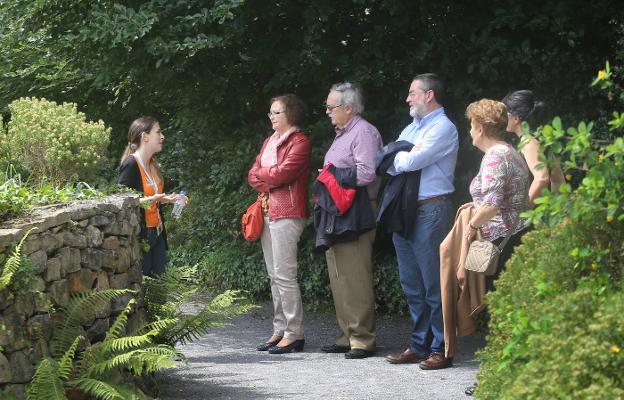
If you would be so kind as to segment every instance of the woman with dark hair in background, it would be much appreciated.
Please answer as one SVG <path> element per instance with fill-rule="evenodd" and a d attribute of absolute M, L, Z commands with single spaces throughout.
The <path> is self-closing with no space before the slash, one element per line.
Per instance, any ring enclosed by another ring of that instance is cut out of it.
<path fill-rule="evenodd" d="M 273 332 L 270 338 L 256 347 L 258 351 L 268 351 L 272 354 L 280 354 L 303 350 L 304 343 L 302 299 L 297 279 L 297 245 L 308 216 L 308 187 L 311 164 L 311 147 L 309 139 L 299 128 L 304 116 L 304 106 L 301 100 L 293 94 L 271 98 L 268 116 L 274 132 L 266 139 L 248 174 L 248 183 L 258 191 L 262 201 L 264 217 L 264 226 L 261 236 L 261 242 L 270 284 L 274 309 Z"/>
<path fill-rule="evenodd" d="M 185 203 L 189 200 L 185 196 L 174 193 L 165 195 L 163 176 L 154 155 L 162 150 L 164 137 L 158 121 L 151 117 L 141 117 L 132 122 L 128 132 L 128 144 L 122 156 L 119 171 L 118 182 L 122 185 L 133 189 L 143 194 L 139 199 L 140 204 L 147 204 L 142 216 L 141 237 L 149 243 L 149 250 L 143 252 L 142 268 L 143 274 L 152 277 L 164 273 L 167 262 L 167 248 L 166 235 L 160 205 L 164 203 L 174 203 L 179 199 L 183 199 Z"/>
<path fill-rule="evenodd" d="M 502 101 L 507 108 L 508 116 L 508 120 L 507 131 L 514 133 L 521 138 L 524 133 L 522 127 L 522 122 L 527 122 L 530 128 L 534 129 L 543 124 L 545 106 L 542 101 L 537 101 L 532 91 L 528 90 L 520 90 L 508 94 Z M 540 149 L 539 144 L 535 138 L 531 137 L 528 141 L 524 142 L 520 150 L 526 161 L 533 178 L 532 182 L 529 189 L 529 201 L 532 206 L 536 198 L 540 196 L 542 189 L 548 187 L 553 192 L 558 191 L 559 186 L 564 182 L 564 177 L 561 168 L 557 165 L 553 165 L 549 168 L 545 166 L 538 169 L 537 166 L 540 162 Z"/>

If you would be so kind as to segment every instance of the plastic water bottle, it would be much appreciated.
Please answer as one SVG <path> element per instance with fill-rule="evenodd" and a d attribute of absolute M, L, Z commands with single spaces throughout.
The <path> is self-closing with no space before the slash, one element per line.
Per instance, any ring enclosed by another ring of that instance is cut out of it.
<path fill-rule="evenodd" d="M 174 204 L 172 212 L 172 217 L 175 219 L 179 219 L 181 215 L 182 211 L 186 205 L 184 200 L 182 199 L 178 199 Z M 186 191 L 182 191 L 181 190 L 180 195 L 184 196 L 188 195 Z"/>

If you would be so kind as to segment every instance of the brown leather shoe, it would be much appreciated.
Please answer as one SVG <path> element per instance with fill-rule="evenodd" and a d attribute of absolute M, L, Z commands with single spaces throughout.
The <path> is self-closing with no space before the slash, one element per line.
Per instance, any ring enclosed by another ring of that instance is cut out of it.
<path fill-rule="evenodd" d="M 444 353 L 438 352 L 432 352 L 429 356 L 429 358 L 425 360 L 420 363 L 420 368 L 424 370 L 435 370 L 447 368 L 452 366 L 452 358 L 445 358 Z"/>
<path fill-rule="evenodd" d="M 428 355 L 420 355 L 412 351 L 410 347 L 407 347 L 404 351 L 398 354 L 390 354 L 385 357 L 387 361 L 394 364 L 417 363 L 426 360 L 428 357 Z"/>

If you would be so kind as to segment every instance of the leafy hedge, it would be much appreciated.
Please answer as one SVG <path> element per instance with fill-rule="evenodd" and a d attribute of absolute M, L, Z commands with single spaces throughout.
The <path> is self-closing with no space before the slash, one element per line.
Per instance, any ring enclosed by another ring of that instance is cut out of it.
<path fill-rule="evenodd" d="M 607 232 L 601 232 L 590 226 L 564 222 L 559 225 L 534 231 L 526 235 L 496 285 L 496 290 L 487 297 L 491 316 L 488 346 L 479 354 L 482 361 L 476 397 L 484 399 L 537 399 L 554 398 L 612 399 L 624 397 L 624 320 L 621 315 L 624 305 L 624 292 L 619 278 L 624 271 L 624 264 L 612 269 L 604 263 L 578 261 L 579 257 L 570 249 L 581 248 L 605 240 L 624 241 L 624 226 L 620 223 Z"/>
<path fill-rule="evenodd" d="M 262 2 L 244 1 L 156 0 L 79 2 L 67 0 L 9 0 L 0 2 L 0 108 L 8 118 L 7 105 L 18 96 L 40 96 L 60 102 L 77 102 L 88 115 L 104 119 L 113 129 L 109 151 L 116 160 L 127 141 L 127 126 L 140 114 L 159 115 L 166 138 L 161 160 L 167 177 L 190 190 L 194 212 L 187 211 L 185 219 L 170 230 L 172 242 L 185 245 L 179 253 L 198 262 L 206 255 L 205 265 L 213 282 L 234 273 L 236 265 L 250 272 L 236 288 L 268 293 L 259 248 L 247 246 L 237 235 L 238 217 L 254 196 L 245 181 L 245 173 L 269 128 L 265 116 L 270 96 L 293 91 L 310 106 L 309 123 L 304 129 L 312 135 L 316 169 L 333 136 L 322 105 L 330 84 L 347 79 L 362 84 L 367 100 L 365 117 L 378 126 L 385 140 L 394 139 L 410 119 L 403 101 L 410 79 L 416 73 L 434 70 L 447 79 L 449 92 L 448 113 L 457 123 L 462 139 L 456 186 L 460 202 L 466 201 L 468 184 L 478 166 L 478 154 L 470 145 L 463 114 L 465 105 L 479 97 L 501 98 L 512 89 L 535 88 L 554 113 L 576 115 L 601 112 L 601 101 L 586 90 L 582 79 L 617 48 L 616 40 L 622 37 L 611 0 L 563 0 L 535 3 L 513 1 L 433 2 L 403 0 L 322 2 L 295 0 L 267 5 Z M 308 305 L 328 298 L 323 258 L 312 254 L 309 238 L 301 241 L 301 280 Z M 376 259 L 380 308 L 401 309 L 402 295 L 397 282 L 391 246 L 386 244 Z M 224 261 L 231 255 L 233 266 Z M 234 274 L 227 280 L 234 285 Z"/>
<path fill-rule="evenodd" d="M 259 243 L 247 243 L 238 238 L 230 244 L 220 246 L 213 251 L 208 252 L 201 260 L 198 265 L 200 280 L 204 281 L 207 285 L 221 291 L 230 288 L 243 288 L 253 297 L 257 299 L 268 298 L 270 294 L 269 281 Z M 324 255 L 312 253 L 309 248 L 315 242 L 305 233 L 300 243 L 298 256 L 299 270 L 299 282 L 304 304 L 308 309 L 315 310 L 333 304 L 326 263 Z M 381 312 L 388 313 L 406 313 L 406 305 L 400 285 L 396 263 L 393 257 L 384 256 L 380 254 L 374 260 L 373 282 L 375 287 L 376 309 Z M 312 231 L 312 226 L 306 229 Z"/>

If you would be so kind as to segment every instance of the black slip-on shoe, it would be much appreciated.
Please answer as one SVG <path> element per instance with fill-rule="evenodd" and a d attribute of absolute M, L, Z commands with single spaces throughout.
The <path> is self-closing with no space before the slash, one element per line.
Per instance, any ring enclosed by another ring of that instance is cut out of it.
<path fill-rule="evenodd" d="M 348 346 L 341 346 L 336 344 L 332 344 L 330 345 L 326 345 L 321 347 L 321 351 L 327 353 L 346 353 L 350 351 L 352 349 Z"/>
<path fill-rule="evenodd" d="M 370 351 L 362 349 L 359 349 L 355 348 L 357 349 L 352 349 L 346 353 L 345 353 L 344 357 L 347 359 L 361 359 L 369 357 L 374 355 L 374 351 Z"/>

